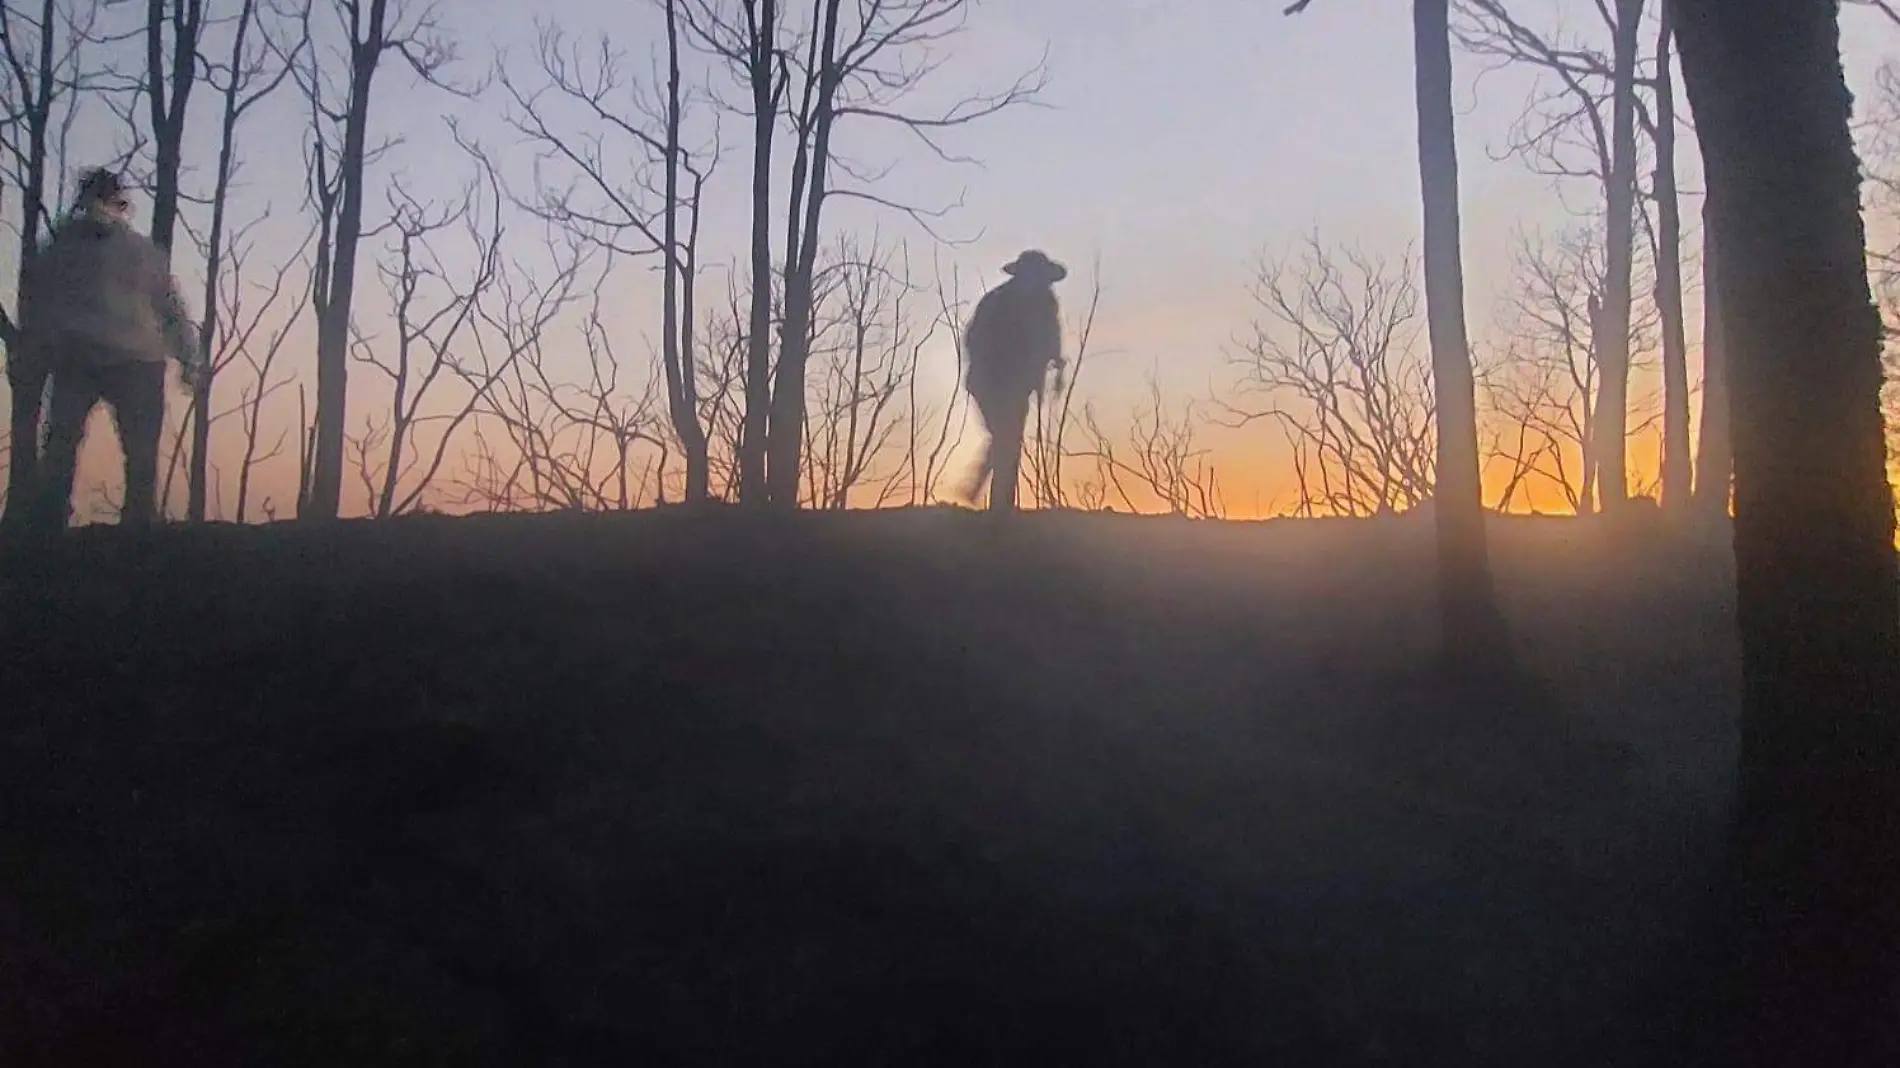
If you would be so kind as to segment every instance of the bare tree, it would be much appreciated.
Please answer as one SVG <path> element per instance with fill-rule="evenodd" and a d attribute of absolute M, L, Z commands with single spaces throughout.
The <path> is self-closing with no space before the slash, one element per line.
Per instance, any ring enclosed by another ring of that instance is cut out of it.
<path fill-rule="evenodd" d="M 923 341 L 914 318 L 919 291 L 912 278 L 907 247 L 886 244 L 875 234 L 862 241 L 842 237 L 834 243 L 817 281 L 815 357 L 819 370 L 809 385 L 807 440 L 803 453 L 807 502 L 817 508 L 847 508 L 860 488 L 874 492 L 869 503 L 878 507 L 905 494 L 907 466 L 893 459 L 899 445 L 915 435 L 901 401 L 911 390 Z"/>
<path fill-rule="evenodd" d="M 235 413 L 243 424 L 246 444 L 239 468 L 238 521 L 242 521 L 249 474 L 254 465 L 277 454 L 277 447 L 260 456 L 258 444 L 262 401 L 290 383 L 290 377 L 273 377 L 273 364 L 308 304 L 307 295 L 286 297 L 292 271 L 308 267 L 303 257 L 309 242 L 308 233 L 262 282 L 248 268 L 256 252 L 251 232 L 271 218 L 268 211 L 220 236 L 222 268 L 213 275 L 218 288 L 207 293 L 204 361 L 206 378 L 220 374 L 242 360 L 253 377 L 241 387 L 239 402 L 225 409 L 198 408 L 196 398 L 186 420 L 180 424 L 168 458 L 161 501 L 171 502 L 178 469 L 184 465 L 188 482 L 188 506 L 201 508 L 190 516 L 199 522 L 213 514 L 208 502 L 218 483 L 207 457 L 208 446 L 196 444 L 200 433 L 207 444 L 212 427 Z M 188 434 L 195 442 L 186 448 Z"/>
<path fill-rule="evenodd" d="M 476 325 L 476 309 L 502 269 L 502 226 L 498 190 L 492 184 L 485 211 L 477 182 L 470 182 L 453 202 L 437 206 L 416 200 L 397 180 L 388 192 L 395 246 L 390 259 L 378 265 L 393 311 L 394 335 L 386 346 L 364 338 L 354 346 L 357 360 L 383 374 L 389 386 L 389 413 L 381 425 L 380 445 L 386 446 L 370 500 L 371 515 L 383 518 L 414 507 L 429 486 L 457 429 L 479 406 L 494 376 L 507 373 L 507 365 L 487 369 L 474 379 L 462 407 L 439 413 L 424 413 L 424 404 L 434 399 L 437 386 L 462 377 L 456 354 Z M 467 242 L 455 258 L 472 264 L 465 278 L 451 279 L 437 247 L 437 235 L 454 227 L 462 230 Z M 427 421 L 443 424 L 432 458 L 416 453 L 415 432 Z M 411 483 L 400 499 L 397 492 L 407 478 Z"/>
<path fill-rule="evenodd" d="M 201 245 L 205 268 L 200 339 L 204 349 L 204 372 L 195 380 L 188 418 L 192 430 L 186 516 L 195 523 L 205 520 L 207 512 L 213 392 L 216 374 L 232 357 L 216 358 L 221 328 L 219 294 L 228 253 L 226 246 L 230 195 L 238 172 L 237 135 L 244 116 L 284 84 L 303 45 L 302 41 L 285 48 L 272 40 L 259 18 L 258 0 L 239 0 L 227 59 L 221 64 L 203 60 L 204 80 L 220 97 L 219 145 L 211 197 L 209 230 Z M 171 0 L 177 10 L 193 7 L 188 24 L 174 28 L 174 41 L 200 38 L 204 19 L 200 0 Z M 153 120 L 175 125 L 179 137 L 183 132 L 184 89 L 174 89 L 168 109 L 154 103 Z M 169 186 L 173 202 L 178 196 L 175 173 Z M 153 225 L 155 241 L 160 230 L 156 206 Z M 160 164 L 160 188 L 164 188 L 164 164 Z M 156 40 L 156 33 L 148 29 L 148 43 Z M 157 79 L 156 66 L 147 77 Z M 155 9 L 162 0 L 152 0 Z"/>
<path fill-rule="evenodd" d="M 1718 237 L 1709 223 L 1705 201 L 1704 219 L 1703 280 L 1704 325 L 1702 342 L 1703 400 L 1697 453 L 1696 496 L 1700 513 L 1720 519 L 1729 516 L 1733 485 L 1733 458 L 1727 333 L 1722 305 L 1725 292 Z"/>
<path fill-rule="evenodd" d="M 530 212 L 586 237 L 623 260 L 659 256 L 662 272 L 660 354 L 671 430 L 684 458 L 686 500 L 699 501 L 707 497 L 710 483 L 705 425 L 698 419 L 700 386 L 695 349 L 702 195 L 719 157 L 717 129 L 704 149 L 687 148 L 683 129 L 695 102 L 683 86 L 680 50 L 679 0 L 661 0 L 667 27 L 665 67 L 651 79 L 663 87 L 653 94 L 627 72 L 627 57 L 604 36 L 584 48 L 569 41 L 555 26 L 543 26 L 537 45 L 542 84 L 529 88 L 502 68 L 497 77 L 514 106 L 509 121 L 537 151 L 537 196 L 523 203 Z"/>
<path fill-rule="evenodd" d="M 489 508 L 597 510 L 634 508 L 651 486 L 658 495 L 670 440 L 665 430 L 660 381 L 654 373 L 629 383 L 618 351 L 601 318 L 602 294 L 596 288 L 591 307 L 579 328 L 580 348 L 587 361 L 580 377 L 566 376 L 549 357 L 556 340 L 548 334 L 561 313 L 578 299 L 594 248 L 587 240 L 550 225 L 550 235 L 566 240 L 548 280 L 519 285 L 509 273 L 498 278 L 495 300 L 478 306 L 485 329 L 475 336 L 485 372 L 482 409 L 472 424 L 472 451 L 464 484 L 468 502 Z M 636 450 L 645 446 L 657 453 L 638 469 Z M 609 263 L 596 278 L 612 272 Z"/>
<path fill-rule="evenodd" d="M 844 159 L 834 151 L 834 131 L 854 119 L 898 126 L 910 132 L 940 160 L 958 160 L 939 139 L 945 131 L 975 122 L 1033 98 L 1046 81 L 1040 64 L 999 92 L 967 97 L 931 111 L 914 111 L 914 99 L 938 67 L 949 42 L 961 32 L 968 16 L 969 0 L 886 0 L 847 7 L 838 0 L 812 0 L 812 26 L 803 47 L 804 63 L 792 65 L 796 91 L 789 95 L 793 153 L 785 243 L 785 310 L 774 371 L 767 465 L 768 498 L 781 507 L 795 507 L 805 420 L 806 370 L 811 346 L 814 281 L 824 205 L 833 197 L 850 197 L 890 206 L 921 222 L 943 210 L 889 199 L 869 188 L 880 172 Z"/>
<path fill-rule="evenodd" d="M 621 381 L 622 367 L 609 334 L 600 326 L 597 308 L 583 327 L 581 340 L 588 359 L 588 378 L 578 382 L 558 378 L 548 370 L 544 345 L 537 340 L 522 347 L 517 372 L 501 380 L 493 391 L 487 422 L 501 427 L 510 448 L 497 451 L 484 430 L 477 430 L 473 463 L 475 476 L 465 485 L 475 503 L 506 510 L 623 510 L 639 506 L 651 485 L 656 496 L 663 490 L 659 480 L 667 443 L 658 406 L 658 380 L 651 375 L 631 389 Z M 636 449 L 650 445 L 658 454 L 636 470 Z"/>
<path fill-rule="evenodd" d="M 1071 456 L 1094 460 L 1094 478 L 1077 486 L 1075 498 L 1083 508 L 1103 505 L 1110 491 L 1125 510 L 1140 512 L 1150 500 L 1169 514 L 1201 519 L 1223 518 L 1226 513 L 1210 451 L 1197 442 L 1198 431 L 1206 422 L 1196 403 L 1187 401 L 1175 414 L 1164 396 L 1156 373 L 1149 371 L 1145 400 L 1134 405 L 1127 425 L 1117 434 L 1104 430 L 1091 403 L 1084 406 L 1081 430 L 1089 445 Z"/>
<path fill-rule="evenodd" d="M 730 65 L 747 91 L 752 128 L 748 310 L 743 333 L 746 348 L 741 431 L 737 454 L 737 493 L 742 504 L 765 505 L 767 496 L 767 434 L 772 385 L 770 340 L 772 324 L 773 261 L 770 231 L 772 212 L 772 168 L 778 119 L 787 84 L 780 31 L 781 13 L 779 0 L 689 0 L 682 13 L 699 46 Z"/>
<path fill-rule="evenodd" d="M 155 243 L 169 255 L 179 214 L 181 170 L 190 96 L 200 80 L 200 41 L 206 25 L 206 0 L 147 0 L 144 39 L 146 58 L 144 94 L 148 107 L 147 117 L 154 154 L 151 235 Z M 241 17 L 248 23 L 255 0 L 245 0 Z"/>
<path fill-rule="evenodd" d="M 1240 402 L 1225 405 L 1230 424 L 1270 421 L 1287 439 L 1299 485 L 1298 513 L 1306 515 L 1367 515 L 1408 510 L 1433 497 L 1435 454 L 1435 417 L 1430 364 L 1418 348 L 1421 304 L 1416 282 L 1417 261 L 1410 252 L 1395 266 L 1354 249 L 1331 249 L 1312 233 L 1296 254 L 1262 263 L 1250 290 L 1261 316 L 1234 359 L 1240 371 Z"/>
<path fill-rule="evenodd" d="M 1602 391 L 1597 413 L 1603 437 L 1599 444 L 1598 478 L 1604 509 L 1613 513 L 1629 499 L 1627 454 L 1630 365 L 1629 335 L 1632 313 L 1636 184 L 1635 81 L 1643 0 L 1615 0 L 1613 37 L 1611 99 L 1611 162 L 1605 199 L 1606 285 L 1602 309 L 1602 335 L 1596 346 L 1602 373 Z"/>
<path fill-rule="evenodd" d="M 727 274 L 728 282 L 724 300 L 705 309 L 699 331 L 700 337 L 696 372 L 702 387 L 699 399 L 699 423 L 706 428 L 710 478 L 715 496 L 724 501 L 738 501 L 742 476 L 741 457 L 745 414 L 744 403 L 749 345 L 747 330 L 749 297 L 742 296 L 736 284 L 737 268 Z"/>
<path fill-rule="evenodd" d="M 1509 151 L 1556 178 L 1588 178 L 1602 196 L 1605 284 L 1593 323 L 1601 335 L 1591 345 L 1601 367 L 1597 428 L 1602 440 L 1593 444 L 1601 502 L 1606 511 L 1615 511 L 1627 497 L 1627 422 L 1635 245 L 1634 226 L 1637 191 L 1637 95 L 1643 0 L 1603 0 L 1594 7 L 1611 41 L 1608 55 L 1577 34 L 1543 34 L 1515 15 L 1508 0 L 1460 0 L 1459 42 L 1470 52 L 1499 61 L 1530 65 L 1554 80 L 1556 89 L 1539 91 L 1515 128 Z"/>
<path fill-rule="evenodd" d="M 1598 373 L 1590 311 L 1598 302 L 1602 283 L 1601 242 L 1595 235 L 1585 232 L 1562 235 L 1552 242 L 1527 235 L 1521 238 L 1516 258 L 1516 285 L 1507 302 L 1506 348 L 1481 376 L 1490 409 L 1498 421 L 1490 454 L 1512 463 L 1499 508 L 1511 508 L 1519 491 L 1532 496 L 1538 488 L 1555 489 L 1573 513 L 1584 516 L 1595 511 L 1594 431 Z"/>
<path fill-rule="evenodd" d="M 665 160 L 663 243 L 665 266 L 663 293 L 662 354 L 672 429 L 685 455 L 685 501 L 690 504 L 701 504 L 708 498 L 710 474 L 706 435 L 700 420 L 693 340 L 696 312 L 697 258 L 701 196 L 711 166 L 695 167 L 693 159 L 682 147 L 681 130 L 685 106 L 682 91 L 679 0 L 663 0 L 666 31 L 667 65 L 664 144 Z M 690 221 L 683 235 L 680 223 L 682 212 L 690 212 Z M 690 181 L 690 191 L 682 191 L 682 175 Z M 715 162 L 719 153 L 716 144 L 710 155 Z"/>
<path fill-rule="evenodd" d="M 227 335 L 230 349 L 244 362 L 251 378 L 241 386 L 236 406 L 243 430 L 243 447 L 239 459 L 233 521 L 247 522 L 253 475 L 258 466 L 282 454 L 288 429 L 280 429 L 268 445 L 264 444 L 264 405 L 269 399 L 294 382 L 293 376 L 277 374 L 278 360 L 294 328 L 309 305 L 313 292 L 308 284 L 290 291 L 293 295 L 272 328 L 261 327 L 287 288 L 287 274 L 294 265 L 309 270 L 302 253 L 309 240 L 307 236 L 296 258 L 287 259 L 274 276 L 258 310 L 248 317 L 248 328 Z M 234 255 L 219 320 L 230 324 L 245 321 L 242 292 L 247 282 L 241 258 Z M 299 445 L 303 445 L 301 417 L 298 421 Z M 193 451 L 194 464 L 202 453 Z M 229 361 L 229 355 L 213 363 Z"/>
<path fill-rule="evenodd" d="M 410 16 L 387 0 L 305 0 L 302 16 L 306 40 L 318 40 L 309 31 L 319 6 L 340 20 L 345 39 L 341 49 L 328 49 L 314 43 L 292 67 L 311 110 L 310 193 L 319 221 L 313 301 L 317 316 L 317 392 L 308 485 L 298 511 L 312 518 L 336 518 L 340 508 L 349 357 L 358 252 L 364 234 L 363 217 L 365 168 L 382 149 L 370 147 L 368 135 L 374 80 L 387 53 L 399 54 L 422 79 L 434 81 L 453 53 L 436 29 L 433 6 L 424 6 Z"/>
<path fill-rule="evenodd" d="M 1879 399 L 1882 325 L 1870 291 L 1861 200 L 1862 174 L 1850 126 L 1851 98 L 1842 68 L 1839 5 L 1831 0 L 1677 0 L 1677 28 L 1685 82 L 1703 152 L 1731 377 L 1735 474 L 1734 551 L 1743 684 L 1734 929 L 1719 933 L 1740 960 L 1724 1015 L 1732 1030 L 1707 1063 L 1884 1065 L 1900 1051 L 1900 1017 L 1894 1013 L 1894 948 L 1900 940 L 1900 583 L 1896 583 L 1894 502 L 1886 471 Z"/>
<path fill-rule="evenodd" d="M 741 450 L 741 498 L 789 508 L 798 505 L 805 436 L 806 373 L 812 342 L 815 280 L 825 204 L 845 196 L 894 207 L 923 224 L 943 210 L 893 200 L 872 191 L 876 180 L 887 169 L 852 162 L 835 151 L 838 128 L 854 120 L 898 125 L 912 133 L 941 160 L 958 161 L 938 139 L 947 130 L 974 122 L 1032 97 L 1042 85 L 1041 66 L 999 93 L 968 97 L 931 112 L 912 111 L 918 91 L 941 65 L 941 47 L 964 28 L 968 0 L 898 0 L 846 6 L 838 0 L 812 0 L 809 19 L 802 25 L 789 21 L 774 0 L 690 0 L 686 18 L 705 50 L 727 62 L 749 90 L 753 129 L 752 270 L 744 445 Z M 784 223 L 782 291 L 767 284 L 774 261 L 769 220 L 773 210 L 772 163 L 781 108 L 792 134 Z M 772 294 L 783 292 L 776 361 L 770 348 Z"/>
<path fill-rule="evenodd" d="M 947 335 L 955 357 L 956 373 L 941 411 L 933 414 L 928 405 L 920 406 L 916 392 L 917 380 L 913 375 L 908 395 L 912 433 L 907 448 L 906 466 L 912 493 L 911 503 L 918 505 L 931 504 L 935 499 L 936 488 L 946 471 L 948 459 L 961 443 L 963 428 L 967 421 L 968 397 L 964 389 L 963 330 L 969 313 L 967 302 L 961 297 L 960 273 L 953 267 L 946 273 L 944 264 L 933 261 L 937 314 L 930 327 L 932 336 L 939 332 Z M 927 450 L 923 448 L 922 434 L 934 417 L 936 425 L 934 435 Z"/>
<path fill-rule="evenodd" d="M 1064 462 L 1068 452 L 1065 443 L 1069 434 L 1080 430 L 1074 404 L 1082 372 L 1087 363 L 1102 291 L 1099 256 L 1092 269 L 1089 296 L 1080 320 L 1064 330 L 1065 336 L 1076 339 L 1065 382 L 1058 379 L 1047 398 L 1033 411 L 1034 433 L 1025 457 L 1034 501 L 1038 508 L 1070 507 L 1070 487 L 1064 476 Z M 1159 428 L 1166 415 L 1157 397 L 1152 422 Z"/>
<path fill-rule="evenodd" d="M 1574 513 L 1585 516 L 1596 511 L 1596 421 L 1600 366 L 1594 347 L 1600 339 L 1598 312 L 1607 281 L 1600 227 L 1585 223 L 1550 238 L 1522 235 L 1515 257 L 1515 282 L 1504 303 L 1503 331 L 1508 341 L 1480 375 L 1493 421 L 1490 457 L 1511 462 L 1510 489 L 1532 495 L 1538 490 L 1556 490 Z M 1655 308 L 1632 320 L 1628 347 L 1636 352 L 1652 349 L 1660 320 Z M 1630 408 L 1638 416 L 1631 433 L 1649 428 L 1651 403 L 1641 399 Z"/>
<path fill-rule="evenodd" d="M 87 73 L 82 67 L 82 52 L 91 41 L 98 14 L 96 0 L 40 0 L 35 4 L 0 4 L 0 159 L 0 209 L 17 197 L 19 255 L 15 278 L 24 277 L 38 252 L 42 234 L 50 229 L 58 196 L 56 188 L 63 157 L 64 133 L 76 118 L 81 95 L 87 88 Z M 18 322 L 0 307 L 0 344 L 5 344 L 10 392 L 9 523 L 18 520 L 23 503 L 32 499 L 37 476 L 40 408 L 47 368 L 21 351 Z"/>
<path fill-rule="evenodd" d="M 1436 422 L 1436 462 L 1434 468 L 1434 513 L 1438 546 L 1438 591 L 1441 613 L 1441 651 L 1447 663 L 1464 673 L 1492 674 L 1512 661 L 1508 638 L 1493 584 L 1481 489 L 1474 377 L 1465 323 L 1448 0 L 1413 0 L 1418 149 L 1423 207 L 1423 270 Z"/>
<path fill-rule="evenodd" d="M 1654 119 L 1655 169 L 1652 192 L 1657 206 L 1655 301 L 1662 325 L 1663 414 L 1660 504 L 1671 512 L 1683 512 L 1693 500 L 1693 470 L 1691 457 L 1689 384 L 1681 257 L 1682 238 L 1676 163 L 1676 111 L 1672 62 L 1674 9 L 1672 0 L 1658 0 L 1659 13 L 1654 74 Z"/>
<path fill-rule="evenodd" d="M 1453 100 L 1449 0 L 1413 0 L 1415 95 L 1423 225 L 1423 267 L 1435 410 L 1434 516 L 1438 551 L 1437 585 L 1441 619 L 1441 657 L 1448 667 L 1463 675 L 1505 674 L 1513 662 L 1508 633 L 1498 606 L 1490 564 L 1482 493 L 1474 375 L 1466 329 L 1458 198 L 1458 173 Z M 1295 0 L 1288 13 L 1303 11 L 1312 0 Z"/>

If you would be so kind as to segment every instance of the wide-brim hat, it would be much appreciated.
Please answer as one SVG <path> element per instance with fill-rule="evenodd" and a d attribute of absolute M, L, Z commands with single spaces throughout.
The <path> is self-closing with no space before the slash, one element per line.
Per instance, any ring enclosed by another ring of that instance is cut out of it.
<path fill-rule="evenodd" d="M 1001 267 L 1004 273 L 1014 276 L 1049 282 L 1056 282 L 1066 278 L 1068 272 L 1065 266 L 1051 259 L 1044 253 L 1038 250 L 1025 250 L 1014 261 Z"/>

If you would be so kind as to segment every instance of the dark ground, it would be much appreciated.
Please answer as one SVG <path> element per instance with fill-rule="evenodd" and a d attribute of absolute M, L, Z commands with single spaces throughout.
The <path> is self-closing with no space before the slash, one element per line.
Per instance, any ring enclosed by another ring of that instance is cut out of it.
<path fill-rule="evenodd" d="M 1500 580 L 1526 661 L 1550 684 L 1547 709 L 1471 708 L 1430 677 L 1429 525 L 1408 521 L 1241 525 L 1049 514 L 999 526 L 976 514 L 931 511 L 776 519 L 705 516 L 422 518 L 379 526 L 79 532 L 40 555 L 5 557 L 0 616 L 0 1065 L 1582 1065 L 1667 1063 L 1649 1037 L 1659 973 L 1707 872 L 1730 772 L 1736 677 L 1726 552 L 1675 545 L 1625 551 L 1576 521 L 1520 520 L 1496 526 Z"/>

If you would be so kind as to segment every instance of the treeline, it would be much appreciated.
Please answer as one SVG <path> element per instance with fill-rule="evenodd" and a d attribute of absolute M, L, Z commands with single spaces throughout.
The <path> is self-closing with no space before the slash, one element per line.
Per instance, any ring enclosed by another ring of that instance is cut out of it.
<path fill-rule="evenodd" d="M 170 250 L 203 318 L 210 374 L 174 413 L 162 491 L 172 513 L 188 519 L 397 514 L 424 509 L 613 509 L 712 498 L 783 507 L 874 506 L 939 500 L 965 425 L 961 394 L 947 367 L 976 286 L 946 267 L 937 244 L 955 201 L 908 201 L 885 176 L 895 161 L 863 158 L 859 131 L 901 129 L 922 159 L 952 168 L 968 160 L 959 130 L 1035 98 L 1043 68 L 975 94 L 946 94 L 934 83 L 973 11 L 968 1 L 649 0 L 610 35 L 541 24 L 535 40 L 492 56 L 471 56 L 446 7 L 409 0 L 31 0 L 0 11 L 0 203 L 24 265 L 57 216 L 71 172 L 114 162 L 147 188 L 151 235 Z M 1611 511 L 1646 495 L 1672 511 L 1727 512 L 1731 470 L 1717 257 L 1701 224 L 1698 155 L 1678 87 L 1669 11 L 1655 0 L 1558 5 L 1458 0 L 1450 24 L 1465 61 L 1519 68 L 1536 87 L 1498 149 L 1549 180 L 1569 222 L 1521 232 L 1510 287 L 1472 346 L 1486 505 L 1507 510 Z M 1229 355 L 1232 374 L 1206 397 L 1171 395 L 1155 377 L 1131 406 L 1090 399 L 1089 341 L 1102 291 L 1071 293 L 1072 385 L 1031 418 L 1024 496 L 1039 505 L 1226 514 L 1211 439 L 1230 427 L 1271 427 L 1221 447 L 1290 486 L 1271 507 L 1297 515 L 1399 512 L 1434 498 L 1438 423 L 1417 256 L 1344 247 L 1316 234 L 1260 263 L 1251 286 L 1257 321 Z M 1892 213 L 1897 94 L 1884 77 L 1868 146 L 1881 211 Z M 1892 258 L 1874 253 L 1884 293 L 1894 294 Z M 109 483 L 79 510 L 112 510 Z M 440 125 L 409 122 L 418 107 L 447 115 Z"/>

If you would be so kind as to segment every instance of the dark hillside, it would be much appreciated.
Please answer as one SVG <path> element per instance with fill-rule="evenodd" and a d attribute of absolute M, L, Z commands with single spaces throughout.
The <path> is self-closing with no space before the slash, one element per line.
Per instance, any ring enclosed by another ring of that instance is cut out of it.
<path fill-rule="evenodd" d="M 1047 514 L 1000 526 L 976 514 L 927 511 L 844 515 L 425 518 L 374 525 L 79 532 L 40 554 L 10 553 L 0 588 L 0 1062 L 9 1065 L 1270 1064 L 1596 1065 L 1640 1040 L 1631 1015 L 1678 932 L 1728 786 L 1736 680 L 1727 564 L 1691 546 L 1629 550 L 1579 522 L 1518 520 L 1498 526 L 1500 584 L 1526 656 L 1550 685 L 1551 704 L 1505 717 L 1458 707 L 1421 667 L 1430 640 L 1429 527 L 1409 521 L 1239 524 Z"/>

